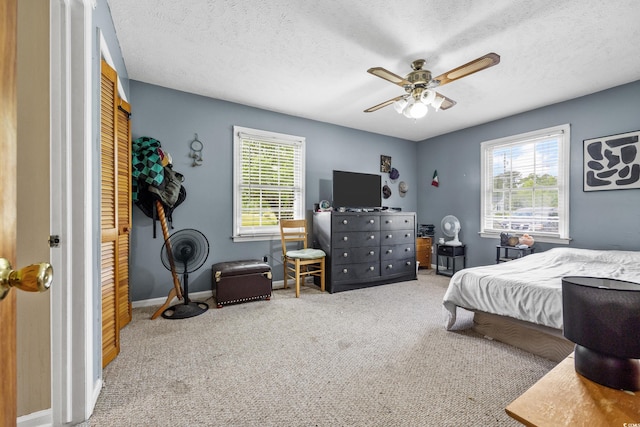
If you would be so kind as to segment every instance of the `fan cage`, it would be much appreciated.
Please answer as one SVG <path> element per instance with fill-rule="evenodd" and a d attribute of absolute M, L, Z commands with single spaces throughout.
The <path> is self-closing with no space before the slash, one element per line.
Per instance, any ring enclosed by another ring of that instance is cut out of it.
<path fill-rule="evenodd" d="M 193 229 L 184 229 L 176 232 L 169 236 L 163 245 L 161 252 L 161 259 L 164 266 L 171 271 L 173 261 L 176 272 L 180 274 L 189 273 L 197 270 L 205 263 L 209 253 L 209 243 L 205 235 L 200 231 Z"/>

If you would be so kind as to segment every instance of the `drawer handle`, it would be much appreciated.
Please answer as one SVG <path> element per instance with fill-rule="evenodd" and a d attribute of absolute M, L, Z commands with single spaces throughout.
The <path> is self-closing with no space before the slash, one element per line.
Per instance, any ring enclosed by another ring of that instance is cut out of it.
<path fill-rule="evenodd" d="M 409 247 L 408 246 L 405 250 L 405 252 L 411 252 L 411 248 Z"/>
<path fill-rule="evenodd" d="M 346 253 L 343 253 L 343 257 L 346 258 L 348 257 L 348 253 L 344 252 Z"/>
<path fill-rule="evenodd" d="M 412 234 L 409 233 L 405 234 L 405 237 L 410 237 L 411 235 Z"/>
<path fill-rule="evenodd" d="M 347 241 L 348 240 L 348 236 L 344 236 L 343 239 L 343 241 Z"/>
<path fill-rule="evenodd" d="M 390 254 L 394 251 L 392 249 L 388 249 L 386 253 L 389 254 Z"/>
<path fill-rule="evenodd" d="M 375 267 L 374 266 L 370 266 L 369 269 L 370 271 L 374 271 L 375 269 Z"/>
<path fill-rule="evenodd" d="M 349 273 L 348 272 L 348 269 L 346 268 L 345 268 L 341 271 L 345 274 Z"/>
<path fill-rule="evenodd" d="M 375 221 L 372 219 L 370 219 L 369 222 L 370 224 L 374 224 Z"/>
<path fill-rule="evenodd" d="M 410 266 L 411 264 L 410 260 L 409 262 L 408 260 L 405 264 L 406 266 Z"/>
<path fill-rule="evenodd" d="M 370 250 L 369 255 L 375 255 L 375 251 L 371 251 Z"/>
<path fill-rule="evenodd" d="M 341 222 L 346 225 L 347 223 L 348 225 L 348 220 L 345 219 Z"/>
<path fill-rule="evenodd" d="M 392 238 L 393 237 L 392 234 L 389 234 L 385 237 L 388 239 Z"/>
<path fill-rule="evenodd" d="M 375 235 L 371 235 L 369 238 L 370 240 L 374 240 L 375 239 Z"/>
<path fill-rule="evenodd" d="M 392 222 L 392 220 L 386 220 L 387 225 L 388 224 L 391 224 Z"/>
<path fill-rule="evenodd" d="M 391 269 L 389 270 L 393 269 L 393 265 L 391 264 L 390 263 L 387 267 L 387 269 Z"/>

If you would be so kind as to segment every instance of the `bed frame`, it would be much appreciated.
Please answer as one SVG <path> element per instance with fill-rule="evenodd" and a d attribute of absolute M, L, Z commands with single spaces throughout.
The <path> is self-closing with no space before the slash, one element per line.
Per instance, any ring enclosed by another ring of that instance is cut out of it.
<path fill-rule="evenodd" d="M 520 320 L 479 311 L 474 311 L 473 330 L 484 336 L 516 347 L 556 362 L 563 361 L 574 349 L 574 343 L 566 339 L 560 330 Z"/>

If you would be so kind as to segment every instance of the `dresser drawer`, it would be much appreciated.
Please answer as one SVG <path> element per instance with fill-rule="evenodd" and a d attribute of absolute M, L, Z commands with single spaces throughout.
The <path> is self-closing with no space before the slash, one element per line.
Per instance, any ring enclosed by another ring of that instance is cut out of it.
<path fill-rule="evenodd" d="M 463 246 L 438 245 L 437 250 L 438 255 L 443 256 L 461 256 L 465 255 L 465 247 Z"/>
<path fill-rule="evenodd" d="M 379 260 L 379 248 L 377 247 L 354 247 L 334 248 L 331 259 L 334 265 L 351 264 L 351 263 L 376 262 Z"/>
<path fill-rule="evenodd" d="M 380 229 L 383 230 L 415 229 L 414 215 L 382 215 L 380 222 Z"/>
<path fill-rule="evenodd" d="M 380 269 L 382 276 L 398 275 L 415 274 L 416 268 L 414 259 L 413 257 L 407 258 L 392 260 L 381 261 Z"/>
<path fill-rule="evenodd" d="M 416 250 L 419 251 L 423 250 L 427 251 L 431 251 L 432 242 L 430 237 L 418 237 L 416 240 Z"/>
<path fill-rule="evenodd" d="M 335 214 L 332 218 L 332 226 L 333 232 L 358 231 L 376 231 L 380 229 L 380 217 L 373 215 L 339 215 Z"/>
<path fill-rule="evenodd" d="M 377 262 L 352 264 L 337 267 L 332 270 L 331 279 L 334 282 L 360 282 L 380 276 L 380 264 Z"/>
<path fill-rule="evenodd" d="M 385 245 L 407 243 L 415 244 L 415 235 L 413 230 L 402 229 L 404 230 L 385 230 L 380 232 L 381 245 Z"/>
<path fill-rule="evenodd" d="M 401 244 L 399 245 L 386 245 L 381 247 L 380 256 L 381 261 L 389 260 L 393 260 L 413 257 L 414 249 L 414 244 Z"/>
<path fill-rule="evenodd" d="M 333 233 L 333 247 L 336 248 L 352 247 L 373 246 L 380 246 L 380 231 L 369 231 L 363 232 L 339 232 Z"/>

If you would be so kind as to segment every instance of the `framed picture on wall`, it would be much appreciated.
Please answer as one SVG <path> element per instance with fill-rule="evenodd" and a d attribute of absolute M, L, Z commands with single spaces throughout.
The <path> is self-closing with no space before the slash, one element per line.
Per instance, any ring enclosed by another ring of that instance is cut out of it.
<path fill-rule="evenodd" d="M 380 171 L 386 173 L 388 173 L 391 169 L 391 156 L 381 155 L 380 158 Z"/>
<path fill-rule="evenodd" d="M 583 141 L 584 157 L 584 175 L 583 188 L 584 192 L 593 191 L 628 189 L 640 189 L 640 130 L 627 133 L 590 139 Z"/>

